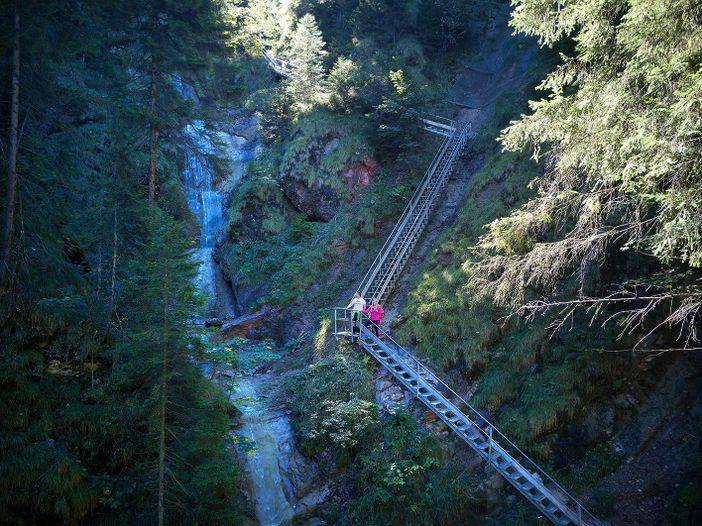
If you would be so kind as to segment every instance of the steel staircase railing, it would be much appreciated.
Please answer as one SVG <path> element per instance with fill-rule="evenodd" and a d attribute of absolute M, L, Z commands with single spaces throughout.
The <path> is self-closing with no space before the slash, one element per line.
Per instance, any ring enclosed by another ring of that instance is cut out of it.
<path fill-rule="evenodd" d="M 377 327 L 380 337 L 373 334 L 370 329 L 359 323 L 355 332 L 350 309 L 334 308 L 334 332 L 337 337 L 351 337 L 352 341 L 356 341 L 423 403 L 455 433 L 482 457 L 489 466 L 493 467 L 528 500 L 556 525 L 563 526 L 573 525 L 584 526 L 601 526 L 605 524 L 593 516 L 575 497 L 571 495 L 526 454 L 503 434 L 476 409 L 438 377 L 434 372 L 401 346 L 381 327 Z"/>
<path fill-rule="evenodd" d="M 378 254 L 359 287 L 362 296 L 369 299 L 377 298 L 382 304 L 388 295 L 428 222 L 429 215 L 437 197 L 445 184 L 452 170 L 457 157 L 467 141 L 469 128 L 465 126 L 453 131 L 450 136 L 445 139 L 421 182 L 392 232 Z"/>
<path fill-rule="evenodd" d="M 264 46 L 262 49 L 262 54 L 264 58 L 274 72 L 281 77 L 288 78 L 294 76 L 296 65 L 290 62 L 277 58 L 267 51 Z"/>

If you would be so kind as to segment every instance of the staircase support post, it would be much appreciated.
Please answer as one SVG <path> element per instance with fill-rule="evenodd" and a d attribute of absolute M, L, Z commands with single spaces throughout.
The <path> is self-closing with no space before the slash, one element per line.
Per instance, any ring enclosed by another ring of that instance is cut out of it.
<path fill-rule="evenodd" d="M 490 466 L 491 462 L 492 442 L 492 434 L 493 428 L 489 426 L 489 433 L 488 438 L 489 442 L 488 461 L 488 467 Z"/>

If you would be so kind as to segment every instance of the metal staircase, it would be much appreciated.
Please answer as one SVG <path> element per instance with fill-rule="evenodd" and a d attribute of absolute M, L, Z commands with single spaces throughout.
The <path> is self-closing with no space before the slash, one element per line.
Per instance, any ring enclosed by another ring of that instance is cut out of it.
<path fill-rule="evenodd" d="M 360 323 L 351 321 L 351 310 L 334 308 L 334 333 L 337 338 L 344 337 L 356 341 L 472 448 L 550 520 L 557 525 L 599 526 L 604 524 L 587 511 L 583 506 L 475 409 L 414 356 L 395 341 L 380 327 L 381 339 Z M 383 304 L 399 278 L 404 267 L 429 220 L 430 213 L 453 168 L 456 159 L 468 139 L 469 128 L 465 126 L 456 129 L 455 124 L 420 118 L 424 128 L 445 138 L 423 179 L 392 232 L 357 289 L 368 301 L 376 298 Z"/>
<path fill-rule="evenodd" d="M 379 362 L 412 393 L 434 413 L 456 434 L 481 456 L 489 466 L 494 468 L 527 499 L 555 524 L 562 526 L 572 525 L 599 526 L 604 524 L 587 511 L 583 505 L 556 482 L 522 451 L 466 401 L 446 384 L 432 371 L 392 339 L 383 329 L 379 327 L 380 339 L 367 328 L 361 325 L 360 332 L 353 332 L 350 310 L 337 308 L 334 311 L 334 331 L 337 337 L 348 337 L 359 341 L 360 345 Z"/>
<path fill-rule="evenodd" d="M 369 300 L 377 298 L 382 305 L 399 277 L 417 242 L 421 236 L 428 221 L 433 206 L 453 169 L 455 161 L 468 140 L 469 126 L 456 128 L 452 125 L 440 124 L 442 131 L 453 130 L 445 139 L 420 184 L 395 227 L 362 281 L 358 289 L 363 297 Z"/>

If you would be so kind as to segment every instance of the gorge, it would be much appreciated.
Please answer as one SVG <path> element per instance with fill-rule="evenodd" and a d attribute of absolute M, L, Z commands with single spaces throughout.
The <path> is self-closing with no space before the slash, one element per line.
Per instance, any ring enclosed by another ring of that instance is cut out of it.
<path fill-rule="evenodd" d="M 4 203 L 0 293 L 0 524 L 196 524 L 385 526 L 543 524 L 694 525 L 702 519 L 702 356 L 699 343 L 702 247 L 700 159 L 702 12 L 693 0 L 660 0 L 550 3 L 543 0 L 490 1 L 284 0 L 55 1 L 34 3 L 4 1 L 0 25 L 0 133 Z M 378 336 L 354 321 L 345 308 L 356 292 L 383 305 Z"/>

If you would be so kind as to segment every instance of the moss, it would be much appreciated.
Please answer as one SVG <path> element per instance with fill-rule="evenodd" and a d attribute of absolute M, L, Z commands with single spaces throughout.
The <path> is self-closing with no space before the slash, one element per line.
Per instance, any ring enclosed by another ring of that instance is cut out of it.
<path fill-rule="evenodd" d="M 281 176 L 305 181 L 308 186 L 319 185 L 328 186 L 341 193 L 346 193 L 344 183 L 338 175 L 340 171 L 367 155 L 372 155 L 372 150 L 366 139 L 367 124 L 365 120 L 354 116 L 341 116 L 322 109 L 317 109 L 301 116 L 292 130 L 291 139 L 286 145 L 280 168 Z"/>

